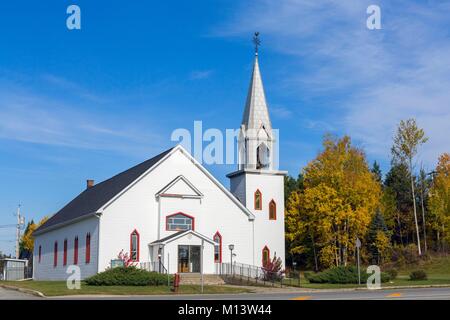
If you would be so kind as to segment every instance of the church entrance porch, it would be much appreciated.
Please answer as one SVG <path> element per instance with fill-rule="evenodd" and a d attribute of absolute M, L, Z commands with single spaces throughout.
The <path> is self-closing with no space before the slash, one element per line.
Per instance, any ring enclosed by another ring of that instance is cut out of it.
<path fill-rule="evenodd" d="M 201 270 L 201 246 L 193 245 L 178 245 L 178 273 L 199 273 Z"/>
<path fill-rule="evenodd" d="M 149 244 L 150 256 L 150 264 L 154 261 L 161 261 L 168 273 L 181 273 L 185 274 L 194 273 L 212 274 L 216 273 L 214 258 L 214 246 L 215 244 L 213 240 L 193 230 L 186 230 L 170 234 L 159 240 L 154 241 Z"/>

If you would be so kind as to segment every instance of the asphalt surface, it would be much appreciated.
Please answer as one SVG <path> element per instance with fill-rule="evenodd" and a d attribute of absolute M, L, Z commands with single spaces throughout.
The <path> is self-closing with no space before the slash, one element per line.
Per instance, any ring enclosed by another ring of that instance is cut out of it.
<path fill-rule="evenodd" d="M 450 300 L 450 288 L 418 288 L 379 290 L 357 290 L 323 291 L 293 291 L 283 292 L 279 290 L 275 292 L 254 293 L 240 294 L 220 294 L 198 295 L 180 295 L 176 296 L 172 295 L 144 296 L 73 296 L 59 297 L 41 298 L 16 291 L 0 288 L 0 299 L 18 300 L 23 299 L 47 299 L 106 300 L 209 300 Z"/>
<path fill-rule="evenodd" d="M 5 289 L 0 287 L 0 300 L 22 300 L 33 299 L 37 298 L 36 296 L 14 290 Z"/>

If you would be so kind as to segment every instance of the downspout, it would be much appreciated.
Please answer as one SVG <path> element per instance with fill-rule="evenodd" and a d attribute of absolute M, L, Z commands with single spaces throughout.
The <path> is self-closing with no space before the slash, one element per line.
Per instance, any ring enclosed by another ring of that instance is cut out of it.
<path fill-rule="evenodd" d="M 98 273 L 100 269 L 100 234 L 101 218 L 100 220 L 101 214 L 101 213 L 95 215 L 98 219 L 98 228 L 97 245 L 97 269 L 96 273 Z"/>
<path fill-rule="evenodd" d="M 252 220 L 252 265 L 255 265 L 255 234 L 254 221 L 256 220 Z"/>
<path fill-rule="evenodd" d="M 161 196 L 158 195 L 157 197 L 158 207 L 158 215 L 157 232 L 157 240 L 160 240 L 161 226 Z"/>

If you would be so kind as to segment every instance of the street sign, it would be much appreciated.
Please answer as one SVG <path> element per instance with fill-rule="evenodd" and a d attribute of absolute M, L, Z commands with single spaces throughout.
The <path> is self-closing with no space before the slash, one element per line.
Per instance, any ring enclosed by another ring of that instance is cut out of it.
<path fill-rule="evenodd" d="M 358 248 L 358 250 L 361 246 L 361 242 L 359 238 L 357 238 L 356 241 L 356 248 Z"/>
<path fill-rule="evenodd" d="M 357 261 L 358 277 L 358 282 L 359 286 L 361 284 L 360 267 L 360 259 L 359 250 L 361 246 L 361 242 L 359 238 L 357 238 L 356 241 L 357 257 Z"/>

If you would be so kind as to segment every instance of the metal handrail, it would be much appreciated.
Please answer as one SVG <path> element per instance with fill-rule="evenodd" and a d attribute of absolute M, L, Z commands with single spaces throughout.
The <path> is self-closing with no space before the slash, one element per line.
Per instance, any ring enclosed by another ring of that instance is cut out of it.
<path fill-rule="evenodd" d="M 150 262 L 144 262 L 140 263 L 139 267 L 148 271 L 159 272 L 157 273 L 167 274 L 168 272 L 167 268 L 164 265 L 161 261 L 154 261 Z"/>

